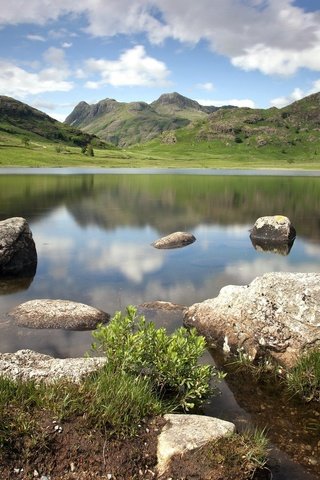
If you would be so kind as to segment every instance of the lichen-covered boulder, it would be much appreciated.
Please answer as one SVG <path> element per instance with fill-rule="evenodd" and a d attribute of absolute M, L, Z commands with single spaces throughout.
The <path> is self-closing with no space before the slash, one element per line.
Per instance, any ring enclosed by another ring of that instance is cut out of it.
<path fill-rule="evenodd" d="M 280 363 L 288 367 L 293 366 L 301 354 L 311 348 L 315 348 L 320 345 L 320 273 L 268 273 L 244 286 L 238 286 L 230 285 L 222 288 L 217 297 L 191 306 L 186 311 L 184 319 L 185 325 L 194 327 L 205 336 L 210 344 L 227 352 L 242 349 L 253 359 L 257 357 L 272 356 Z"/>
<path fill-rule="evenodd" d="M 255 223 L 250 233 L 250 237 L 253 241 L 257 242 L 274 243 L 290 243 L 296 236 L 296 231 L 288 217 L 281 215 L 277 215 L 273 216 L 266 216 L 258 218 Z"/>
<path fill-rule="evenodd" d="M 180 248 L 191 244 L 195 242 L 196 238 L 190 233 L 184 232 L 175 232 L 159 239 L 152 243 L 152 247 L 153 246 L 158 249 L 169 249 Z"/>
<path fill-rule="evenodd" d="M 35 299 L 19 305 L 8 313 L 14 319 L 16 324 L 20 326 L 32 328 L 45 328 L 75 330 L 92 330 L 100 323 L 106 323 L 110 318 L 110 314 L 91 306 L 80 303 L 67 300 Z"/>
<path fill-rule="evenodd" d="M 14 276 L 18 275 L 23 276 L 32 276 L 35 274 L 37 265 L 37 254 L 35 244 L 32 235 L 32 233 L 26 220 L 21 217 L 13 217 L 0 222 L 0 276 Z"/>
<path fill-rule="evenodd" d="M 0 353 L 0 376 L 8 378 L 12 380 L 20 380 L 25 381 L 32 380 L 36 383 L 44 382 L 49 384 L 63 379 L 74 383 L 78 383 L 86 377 L 104 366 L 106 362 L 106 358 L 101 357 L 87 358 L 68 358 L 62 359 L 53 357 L 26 349 L 27 350 L 20 350 L 14 353 Z"/>

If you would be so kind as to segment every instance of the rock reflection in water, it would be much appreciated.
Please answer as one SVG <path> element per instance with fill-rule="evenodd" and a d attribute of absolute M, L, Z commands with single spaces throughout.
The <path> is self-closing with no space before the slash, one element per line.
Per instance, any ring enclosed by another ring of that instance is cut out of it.
<path fill-rule="evenodd" d="M 272 242 L 260 239 L 257 239 L 250 237 L 253 246 L 257 251 L 262 252 L 272 253 L 279 254 L 285 256 L 289 255 L 289 254 L 294 243 L 294 239 L 287 243 L 286 242 L 280 243 Z"/>
<path fill-rule="evenodd" d="M 0 295 L 4 295 L 13 294 L 28 289 L 32 283 L 34 278 L 34 276 L 30 276 L 32 277 L 12 277 L 0 278 Z"/>

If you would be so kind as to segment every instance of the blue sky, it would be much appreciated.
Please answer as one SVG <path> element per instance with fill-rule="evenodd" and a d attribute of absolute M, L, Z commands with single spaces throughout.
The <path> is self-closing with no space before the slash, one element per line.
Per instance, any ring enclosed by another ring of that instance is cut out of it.
<path fill-rule="evenodd" d="M 163 93 L 176 91 L 205 105 L 230 104 L 260 108 L 281 107 L 312 93 L 320 91 L 320 0 L 58 0 L 0 0 L 0 95 L 7 95 L 25 102 L 62 121 L 79 101 L 94 103 L 105 98 L 112 98 L 124 102 L 142 100 L 148 102 L 155 100 Z"/>

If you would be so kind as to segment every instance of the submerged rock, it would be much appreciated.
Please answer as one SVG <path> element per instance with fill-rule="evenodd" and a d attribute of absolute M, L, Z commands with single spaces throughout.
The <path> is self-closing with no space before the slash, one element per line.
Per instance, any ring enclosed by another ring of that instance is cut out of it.
<path fill-rule="evenodd" d="M 110 319 L 110 315 L 103 311 L 81 303 L 65 300 L 39 299 L 29 301 L 19 305 L 8 314 L 13 317 L 17 325 L 32 328 L 57 328 L 71 330 L 89 330 L 93 329 L 100 323 L 105 323 Z"/>
<path fill-rule="evenodd" d="M 226 352 L 230 350 L 234 352 L 238 349 L 242 349 L 253 358 L 269 355 L 273 357 L 280 363 L 288 367 L 292 366 L 303 352 L 320 344 L 320 274 L 314 273 L 267 273 L 245 286 L 236 286 L 230 285 L 221 289 L 218 297 L 193 305 L 186 310 L 184 322 L 187 326 L 192 326 L 205 336 L 210 344 L 221 348 Z"/>
<path fill-rule="evenodd" d="M 175 232 L 159 239 L 152 243 L 152 246 L 159 249 L 167 249 L 180 248 L 186 246 L 195 242 L 196 238 L 192 234 L 185 232 Z"/>
<path fill-rule="evenodd" d="M 189 451 L 196 449 L 212 441 L 229 435 L 235 432 L 235 424 L 212 417 L 202 415 L 168 414 L 163 416 L 167 422 L 158 438 L 157 455 L 158 463 L 157 468 L 159 476 L 163 474 L 169 466 L 170 460 L 174 455 L 182 455 Z"/>
<path fill-rule="evenodd" d="M 296 231 L 288 217 L 281 215 L 277 215 L 273 216 L 266 216 L 258 218 L 255 223 L 251 231 L 250 236 L 251 240 L 258 242 L 262 242 L 274 244 L 281 243 L 290 243 L 296 236 Z"/>
<path fill-rule="evenodd" d="M 18 275 L 23 276 L 34 276 L 37 265 L 37 254 L 35 244 L 32 235 L 32 233 L 26 220 L 21 217 L 13 217 L 0 222 L 0 276 L 14 276 Z"/>
<path fill-rule="evenodd" d="M 52 383 L 58 380 L 64 379 L 78 384 L 85 377 L 101 368 L 106 363 L 106 358 L 99 357 L 91 358 L 67 358 L 65 359 L 55 358 L 30 350 L 20 350 L 14 353 L 0 353 L 0 375 L 13 380 L 23 380 L 21 381 L 33 380 L 37 383 L 43 381 L 47 383 Z"/>

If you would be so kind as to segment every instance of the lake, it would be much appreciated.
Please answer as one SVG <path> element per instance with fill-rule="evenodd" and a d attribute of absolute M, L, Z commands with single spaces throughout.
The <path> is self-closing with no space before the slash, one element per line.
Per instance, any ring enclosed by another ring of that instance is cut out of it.
<path fill-rule="evenodd" d="M 0 220 L 15 216 L 26 217 L 32 231 L 38 254 L 38 264 L 35 278 L 0 282 L 1 303 L 0 308 L 0 352 L 12 352 L 22 348 L 29 348 L 60 357 L 81 356 L 90 348 L 91 333 L 57 330 L 35 330 L 15 327 L 8 319 L 7 312 L 20 303 L 37 298 L 67 299 L 86 303 L 104 310 L 111 314 L 118 310 L 124 310 L 127 305 L 162 300 L 187 305 L 216 296 L 222 286 L 229 284 L 247 284 L 257 276 L 269 271 L 320 272 L 320 178 L 307 172 L 308 176 L 291 172 L 286 176 L 274 173 L 215 171 L 152 171 L 128 170 L 93 171 L 81 169 L 21 170 L 5 170 L 0 174 Z M 297 231 L 297 237 L 288 255 L 256 250 L 250 241 L 249 232 L 258 216 L 284 214 L 290 218 Z M 153 241 L 174 231 L 187 231 L 194 234 L 197 242 L 184 248 L 171 250 L 158 250 L 150 245 Z M 173 319 L 169 329 L 177 327 L 177 320 Z"/>
<path fill-rule="evenodd" d="M 38 253 L 38 266 L 33 279 L 0 280 L 0 352 L 13 352 L 22 348 L 28 348 L 58 357 L 81 356 L 90 349 L 92 337 L 89 331 L 40 330 L 16 327 L 6 314 L 18 304 L 36 298 L 66 299 L 86 303 L 104 310 L 111 314 L 118 310 L 124 310 L 127 305 L 160 300 L 187 305 L 217 296 L 221 287 L 230 284 L 247 284 L 257 276 L 270 271 L 320 272 L 320 172 L 246 172 L 199 170 L 169 171 L 63 169 L 2 169 L 0 173 L 0 220 L 15 216 L 25 217 L 30 225 Z M 281 450 L 273 449 L 273 479 L 305 480 L 313 477 L 295 461 L 309 467 L 310 444 L 315 448 L 317 439 L 312 432 L 305 434 L 305 425 L 314 414 L 288 405 L 283 398 L 285 416 L 279 411 L 280 399 L 263 397 L 262 408 L 259 395 L 248 394 L 253 407 L 243 411 L 226 384 L 222 382 L 222 395 L 214 398 L 206 408 L 206 413 L 233 421 L 239 429 L 244 424 L 267 422 L 269 435 L 274 443 L 290 453 L 290 458 Z M 290 251 L 268 252 L 255 248 L 250 241 L 249 232 L 258 216 L 282 214 L 290 218 L 297 231 L 297 236 Z M 157 250 L 150 244 L 155 240 L 175 231 L 188 231 L 196 237 L 196 242 L 184 248 L 169 250 Z M 181 315 L 154 316 L 157 322 L 171 331 L 182 324 Z M 261 418 L 261 411 L 270 411 L 269 416 Z M 295 449 L 289 448 L 293 438 Z"/>

